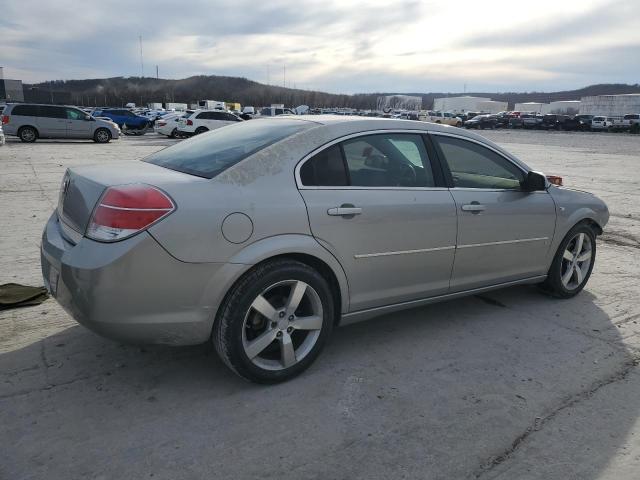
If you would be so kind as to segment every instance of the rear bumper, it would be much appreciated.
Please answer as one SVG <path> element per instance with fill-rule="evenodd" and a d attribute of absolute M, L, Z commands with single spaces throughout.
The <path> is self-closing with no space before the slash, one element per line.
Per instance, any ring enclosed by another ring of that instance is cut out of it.
<path fill-rule="evenodd" d="M 83 238 L 75 245 L 62 236 L 56 212 L 48 221 L 43 233 L 41 249 L 41 265 L 45 285 L 55 299 L 77 322 L 103 336 L 126 342 L 144 344 L 190 345 L 206 342 L 209 338 L 218 306 L 228 287 L 243 266 L 223 263 L 185 263 L 172 258 L 147 231 L 120 242 L 102 243 Z"/>

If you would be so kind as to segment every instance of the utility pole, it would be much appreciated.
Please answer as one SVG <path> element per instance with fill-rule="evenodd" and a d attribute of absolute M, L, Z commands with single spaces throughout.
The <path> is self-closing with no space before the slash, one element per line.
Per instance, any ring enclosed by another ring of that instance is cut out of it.
<path fill-rule="evenodd" d="M 267 63 L 266 70 L 267 68 L 267 85 L 270 85 L 270 67 Z"/>
<path fill-rule="evenodd" d="M 286 65 L 283 65 L 283 87 L 286 88 Z"/>
<path fill-rule="evenodd" d="M 141 73 L 141 77 L 144 77 L 144 72 L 143 55 L 142 36 L 141 34 L 139 37 L 140 51 L 140 55 Z"/>
<path fill-rule="evenodd" d="M 159 68 L 157 64 L 156 67 L 156 78 L 159 79 Z"/>

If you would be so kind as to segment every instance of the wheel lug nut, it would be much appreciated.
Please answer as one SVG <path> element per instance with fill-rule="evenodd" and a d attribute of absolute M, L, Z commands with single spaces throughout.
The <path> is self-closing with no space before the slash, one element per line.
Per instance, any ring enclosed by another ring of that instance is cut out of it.
<path fill-rule="evenodd" d="M 293 330 L 293 328 L 292 327 L 288 327 L 287 329 L 287 333 L 291 333 Z"/>
<path fill-rule="evenodd" d="M 281 337 L 282 335 L 282 331 L 278 331 L 276 335 L 278 336 L 276 337 Z"/>
<path fill-rule="evenodd" d="M 295 320 L 294 319 L 294 316 L 292 315 L 290 316 L 289 316 L 288 320 L 291 321 Z"/>
<path fill-rule="evenodd" d="M 284 313 L 283 311 L 279 313 L 279 317 L 282 318 L 285 316 L 285 311 Z"/>

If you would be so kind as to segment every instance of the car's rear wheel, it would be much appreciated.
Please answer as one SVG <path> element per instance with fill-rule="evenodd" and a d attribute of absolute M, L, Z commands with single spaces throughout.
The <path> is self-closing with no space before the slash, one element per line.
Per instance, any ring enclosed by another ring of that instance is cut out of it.
<path fill-rule="evenodd" d="M 111 139 L 111 135 L 109 131 L 104 128 L 100 128 L 95 131 L 94 136 L 94 141 L 97 143 L 108 143 Z"/>
<path fill-rule="evenodd" d="M 298 261 L 284 259 L 272 261 L 259 266 L 244 276 L 227 296 L 216 320 L 212 337 L 215 348 L 222 359 L 232 370 L 242 377 L 258 383 L 274 383 L 284 381 L 298 375 L 312 363 L 326 343 L 332 330 L 334 314 L 333 296 L 325 279 L 314 269 Z"/>
<path fill-rule="evenodd" d="M 593 229 L 586 223 L 580 223 L 571 229 L 558 248 L 546 280 L 542 286 L 545 291 L 559 298 L 570 298 L 579 293 L 585 286 L 591 274 L 596 259 L 596 238 Z"/>
<path fill-rule="evenodd" d="M 171 132 L 169 136 L 169 138 L 177 138 L 178 133 L 177 128 L 174 128 Z"/>
<path fill-rule="evenodd" d="M 25 143 L 32 143 L 36 141 L 38 134 L 34 127 L 26 126 L 19 129 L 18 135 L 21 141 Z"/>
<path fill-rule="evenodd" d="M 199 127 L 195 130 L 195 134 L 198 135 L 208 131 L 209 130 L 205 127 Z"/>

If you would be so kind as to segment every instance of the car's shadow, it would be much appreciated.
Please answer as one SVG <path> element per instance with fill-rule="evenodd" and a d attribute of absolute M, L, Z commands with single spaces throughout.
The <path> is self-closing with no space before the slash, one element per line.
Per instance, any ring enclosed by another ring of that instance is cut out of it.
<path fill-rule="evenodd" d="M 549 427 L 557 409 L 597 386 L 632 359 L 615 325 L 588 291 L 566 302 L 543 297 L 532 286 L 515 288 L 389 315 L 336 330 L 326 351 L 303 376 L 278 386 L 253 385 L 238 378 L 225 367 L 209 345 L 184 348 L 125 346 L 105 340 L 76 325 L 28 346 L 1 355 L 0 418 L 5 429 L 0 471 L 11 477 L 81 478 L 104 474 L 108 478 L 190 478 L 334 478 L 391 478 L 400 473 L 412 478 L 468 478 L 494 467 L 495 459 L 511 450 L 514 440 Z M 605 442 L 599 442 L 600 431 L 581 432 L 582 446 L 594 443 L 601 450 L 575 469 L 582 480 L 596 479 L 637 419 L 638 406 L 621 411 L 609 412 Z"/>

